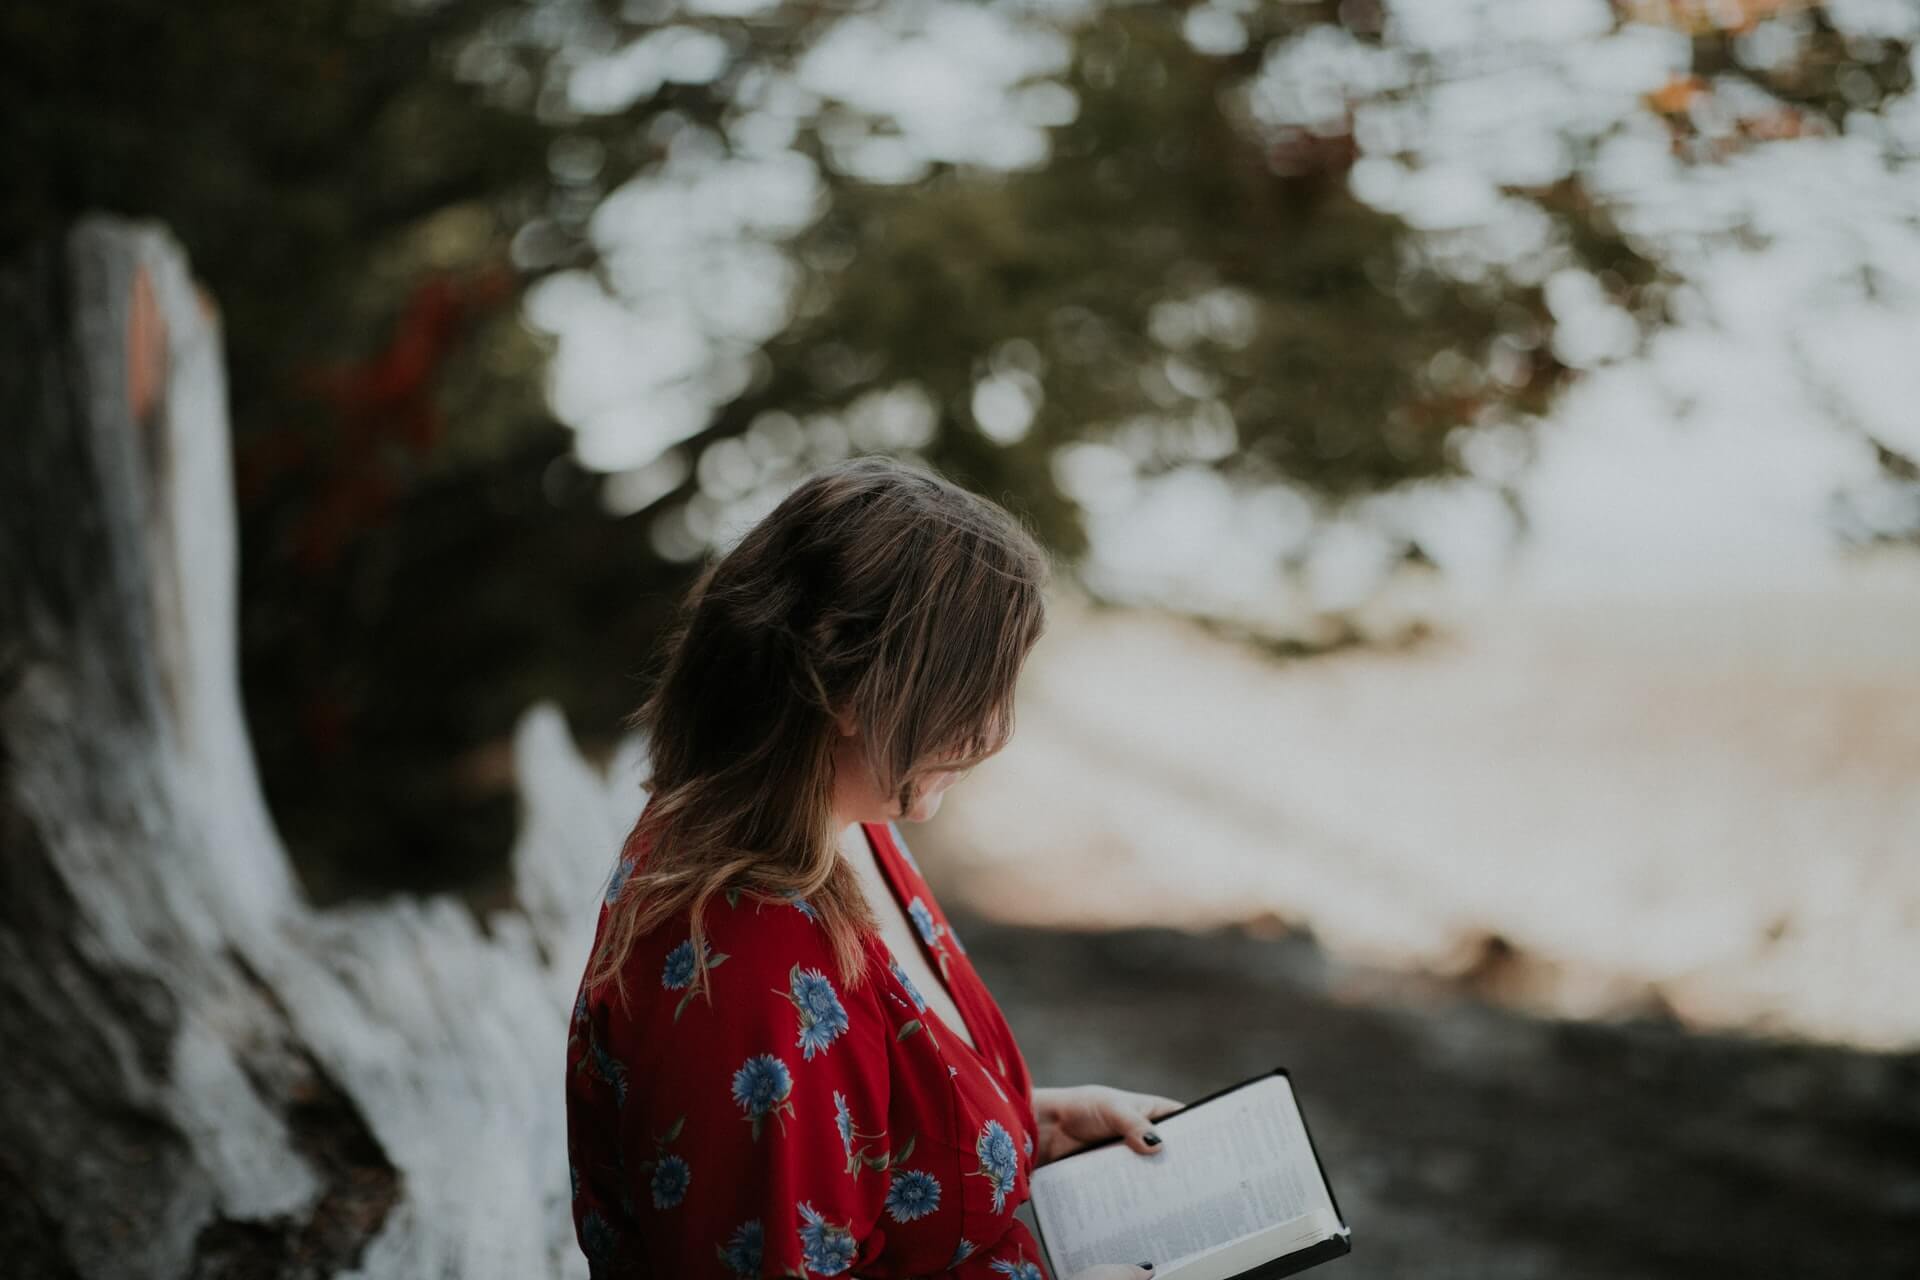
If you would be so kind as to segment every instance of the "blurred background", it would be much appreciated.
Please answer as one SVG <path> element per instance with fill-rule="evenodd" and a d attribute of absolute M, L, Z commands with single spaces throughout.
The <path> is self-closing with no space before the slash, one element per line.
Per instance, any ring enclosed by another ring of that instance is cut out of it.
<path fill-rule="evenodd" d="M 239 683 L 265 796 L 305 895 L 318 909 L 449 894 L 481 918 L 515 908 L 516 724 L 531 705 L 554 703 L 586 759 L 613 769 L 663 622 L 695 572 L 820 463 L 872 451 L 921 461 L 1018 512 L 1058 557 L 1051 624 L 1024 677 L 1016 738 L 909 837 L 1042 1078 L 1199 1094 L 1280 1061 L 1291 1064 L 1355 1234 L 1354 1275 L 1913 1274 L 1920 1261 L 1920 288 L 1920 6 L 1898 0 L 1224 0 L 1175 5 L 909 0 L 211 0 L 189 7 L 85 1 L 0 13 L 7 168 L 0 239 L 17 245 L 97 209 L 162 221 L 221 312 L 239 545 Z"/>

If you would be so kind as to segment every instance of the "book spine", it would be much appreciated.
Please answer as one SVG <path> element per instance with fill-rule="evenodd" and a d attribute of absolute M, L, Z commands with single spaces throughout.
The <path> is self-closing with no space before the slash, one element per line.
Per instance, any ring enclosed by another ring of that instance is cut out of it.
<path fill-rule="evenodd" d="M 1277 1280 L 1351 1252 L 1350 1238 L 1343 1234 L 1331 1237 L 1305 1249 L 1269 1261 L 1249 1270 L 1237 1274 L 1232 1280 Z"/>

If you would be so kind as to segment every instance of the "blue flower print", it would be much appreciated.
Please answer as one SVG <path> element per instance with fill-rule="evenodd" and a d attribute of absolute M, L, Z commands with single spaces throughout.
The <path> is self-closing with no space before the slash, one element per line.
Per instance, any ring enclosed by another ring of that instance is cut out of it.
<path fill-rule="evenodd" d="M 695 963 L 693 942 L 690 936 L 674 947 L 666 956 L 661 977 L 662 987 L 670 991 L 681 990 L 687 991 L 676 1006 L 673 1017 L 677 1022 L 695 993 L 690 989 L 695 975 Z M 728 959 L 727 953 L 713 953 L 709 940 L 703 936 L 701 940 L 701 952 L 710 971 Z"/>
<path fill-rule="evenodd" d="M 1022 1260 L 996 1260 L 989 1262 L 990 1269 L 1007 1276 L 1012 1280 L 1045 1280 L 1043 1273 L 1037 1263 Z"/>
<path fill-rule="evenodd" d="M 622 858 L 616 865 L 612 873 L 604 898 L 604 904 L 611 905 L 617 898 L 626 880 L 634 868 L 636 862 L 630 858 Z"/>
<path fill-rule="evenodd" d="M 887 1138 L 885 1129 L 872 1133 L 859 1130 L 854 1126 L 851 1110 L 844 1095 L 835 1089 L 832 1093 L 835 1109 L 835 1124 L 842 1141 L 844 1153 L 847 1159 L 846 1171 L 857 1178 L 863 1167 L 886 1169 L 895 1160 L 904 1160 L 911 1152 L 913 1140 L 896 1156 L 892 1154 L 870 1155 L 865 1144 L 855 1151 L 855 1142 L 860 1139 L 875 1140 Z"/>
<path fill-rule="evenodd" d="M 915 894 L 908 906 L 908 912 L 917 930 L 924 941 L 929 947 L 937 947 L 941 928 L 934 920 L 930 910 L 919 896 Z"/>
<path fill-rule="evenodd" d="M 855 1132 L 852 1122 L 851 1112 L 846 1099 L 837 1089 L 832 1094 L 835 1107 L 835 1114 L 836 1127 L 842 1140 L 844 1153 L 851 1162 L 852 1154 L 852 1144 Z"/>
<path fill-rule="evenodd" d="M 885 1202 L 886 1211 L 898 1222 L 908 1222 L 935 1212 L 940 1200 L 941 1185 L 932 1174 L 917 1169 L 893 1173 Z"/>
<path fill-rule="evenodd" d="M 655 1166 L 651 1181 L 652 1200 L 655 1207 L 668 1208 L 678 1206 L 684 1198 L 690 1181 L 690 1169 L 686 1161 L 678 1155 L 667 1155 L 660 1158 Z"/>
<path fill-rule="evenodd" d="M 751 1124 L 755 1141 L 760 1135 L 765 1117 L 770 1113 L 780 1120 L 782 1112 L 790 1116 L 793 1112 L 791 1074 L 783 1061 L 772 1054 L 760 1054 L 747 1059 L 731 1078 L 732 1099 L 742 1108 Z"/>
<path fill-rule="evenodd" d="M 764 1250 L 764 1229 L 760 1219 L 749 1219 L 735 1228 L 724 1247 L 716 1245 L 716 1250 L 722 1262 L 738 1276 L 756 1278 L 760 1277 Z"/>
<path fill-rule="evenodd" d="M 1006 1195 L 1013 1187 L 1017 1170 L 1017 1161 L 1011 1135 L 997 1120 L 987 1119 L 976 1142 L 976 1153 L 980 1166 L 977 1172 L 987 1177 L 992 1188 L 994 1213 L 1003 1212 Z"/>
<path fill-rule="evenodd" d="M 796 1207 L 803 1220 L 799 1233 L 803 1250 L 803 1260 L 807 1269 L 826 1275 L 839 1274 L 850 1267 L 856 1252 L 856 1244 L 849 1227 L 838 1226 L 828 1221 L 807 1202 L 799 1202 Z"/>
<path fill-rule="evenodd" d="M 817 912 L 804 897 L 796 893 L 788 893 L 787 901 L 809 919 L 817 923 L 819 919 Z"/>
<path fill-rule="evenodd" d="M 1034 1147 L 1034 1141 L 1031 1132 L 1027 1132 L 1024 1137 L 1024 1154 L 1029 1160 L 1032 1158 Z"/>
<path fill-rule="evenodd" d="M 594 1264 L 596 1272 L 610 1271 L 616 1246 L 616 1236 L 613 1228 L 597 1211 L 589 1210 L 582 1217 L 580 1229 L 581 1244 L 584 1252 Z"/>
<path fill-rule="evenodd" d="M 952 1257 L 947 1265 L 949 1269 L 956 1267 L 974 1252 L 975 1246 L 973 1242 L 963 1236 L 959 1241 Z"/>
<path fill-rule="evenodd" d="M 854 1129 L 853 1128 L 850 1108 L 844 1095 L 836 1089 L 831 1092 L 835 1108 L 835 1122 L 846 1154 L 851 1155 L 851 1146 Z"/>
<path fill-rule="evenodd" d="M 589 1026 L 587 1034 L 588 1052 L 580 1061 L 580 1069 L 587 1070 L 609 1085 L 614 1091 L 616 1108 L 623 1107 L 627 1084 L 625 1066 L 603 1047 Z"/>
<path fill-rule="evenodd" d="M 695 973 L 695 960 L 692 939 L 688 938 L 669 951 L 666 957 L 661 980 L 663 987 L 669 990 L 683 990 L 691 984 Z"/>
<path fill-rule="evenodd" d="M 981 1134 L 976 1144 L 976 1153 L 980 1158 L 984 1167 L 997 1176 L 1011 1178 L 1015 1168 L 1015 1157 L 1011 1135 L 997 1120 L 988 1119 L 983 1126 Z"/>
<path fill-rule="evenodd" d="M 834 1039 L 849 1029 L 849 1018 L 828 977 L 817 969 L 802 969 L 797 963 L 790 969 L 788 997 L 799 1013 L 799 1029 L 796 1043 L 802 1050 L 804 1059 L 811 1060 L 817 1052 L 824 1053 Z"/>
<path fill-rule="evenodd" d="M 926 1001 L 899 962 L 897 957 L 890 957 L 889 962 L 891 973 L 906 991 L 916 1011 L 925 1011 Z"/>
<path fill-rule="evenodd" d="M 640 1162 L 639 1168 L 653 1170 L 650 1180 L 652 1202 L 656 1208 L 672 1208 L 682 1203 L 692 1176 L 690 1168 L 684 1157 L 668 1152 L 668 1148 L 683 1132 L 686 1118 L 683 1113 L 662 1133 L 655 1136 L 654 1141 L 659 1154 L 657 1159 Z M 623 1206 L 631 1217 L 632 1209 L 623 1189 Z"/>

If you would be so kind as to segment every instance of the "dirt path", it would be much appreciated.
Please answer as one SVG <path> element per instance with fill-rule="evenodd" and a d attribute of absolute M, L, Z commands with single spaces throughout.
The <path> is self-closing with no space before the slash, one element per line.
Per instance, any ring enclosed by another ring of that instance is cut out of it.
<path fill-rule="evenodd" d="M 1315 1275 L 1476 1280 L 1846 1276 L 1851 1280 L 1908 1280 L 1920 1272 L 1920 1054 L 1896 1056 L 1696 1034 L 1657 1021 L 1615 1026 L 1535 1019 L 1409 981 L 1330 964 L 1310 940 L 1157 929 L 1096 934 L 1035 930 L 957 917 L 956 928 L 1011 1020 L 1039 1084 L 1105 1083 L 1191 1097 L 1281 1064 L 1291 1069 L 1336 1195 L 1354 1231 L 1355 1252 Z"/>

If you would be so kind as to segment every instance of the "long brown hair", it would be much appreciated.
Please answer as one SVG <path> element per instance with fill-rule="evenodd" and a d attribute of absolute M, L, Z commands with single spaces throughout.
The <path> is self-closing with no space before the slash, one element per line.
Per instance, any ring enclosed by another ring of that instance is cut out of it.
<path fill-rule="evenodd" d="M 910 812 L 929 771 L 966 768 L 1000 750 L 1013 732 L 1013 697 L 1019 671 L 1045 626 L 1043 596 L 1050 560 L 1023 523 L 1004 508 L 923 467 L 869 454 L 822 468 L 800 484 L 726 553 L 702 567 L 666 637 L 664 670 L 651 692 L 625 723 L 644 734 L 651 760 L 648 800 L 621 853 L 626 875 L 614 890 L 589 971 L 590 986 L 612 978 L 625 1001 L 623 968 L 636 941 L 683 906 L 689 908 L 696 991 L 706 988 L 707 952 L 701 912 L 714 893 L 749 893 L 770 899 L 801 897 L 831 939 L 843 982 L 858 987 L 868 968 L 862 934 L 880 927 L 851 868 L 840 855 L 833 801 L 837 716 L 851 717 L 880 790 Z"/>

